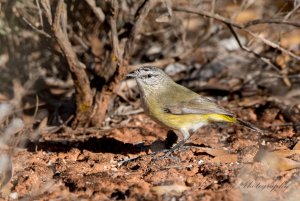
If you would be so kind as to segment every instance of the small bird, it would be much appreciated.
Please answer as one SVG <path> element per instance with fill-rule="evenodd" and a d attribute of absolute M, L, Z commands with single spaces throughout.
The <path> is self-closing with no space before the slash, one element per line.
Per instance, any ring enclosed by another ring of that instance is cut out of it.
<path fill-rule="evenodd" d="M 257 132 L 261 132 L 260 129 L 247 122 L 235 117 L 233 113 L 218 105 L 216 103 L 213 99 L 202 96 L 183 86 L 176 83 L 162 70 L 156 67 L 146 66 L 138 69 L 128 74 L 128 77 L 136 79 L 140 94 L 142 105 L 146 114 L 150 116 L 153 120 L 174 131 L 178 135 L 183 138 L 174 146 L 169 150 L 172 152 L 183 145 L 197 129 L 205 125 L 216 122 L 220 122 L 237 123 Z"/>

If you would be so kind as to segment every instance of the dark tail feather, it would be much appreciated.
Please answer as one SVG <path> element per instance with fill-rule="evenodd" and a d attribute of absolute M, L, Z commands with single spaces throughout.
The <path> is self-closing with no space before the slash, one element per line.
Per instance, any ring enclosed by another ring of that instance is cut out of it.
<path fill-rule="evenodd" d="M 252 130 L 263 134 L 264 132 L 260 129 L 248 122 L 240 119 L 238 117 L 236 120 L 238 124 L 239 124 L 248 128 Z"/>

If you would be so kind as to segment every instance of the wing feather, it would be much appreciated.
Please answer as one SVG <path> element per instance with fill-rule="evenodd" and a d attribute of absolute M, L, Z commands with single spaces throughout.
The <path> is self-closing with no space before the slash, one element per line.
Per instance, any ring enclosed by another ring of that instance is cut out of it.
<path fill-rule="evenodd" d="M 233 116 L 233 113 L 220 106 L 215 103 L 214 99 L 199 96 L 197 98 L 185 101 L 183 101 L 173 104 L 175 103 L 165 105 L 164 110 L 169 113 L 174 114 L 179 114 L 177 115 L 184 114 L 222 114 L 230 116 Z"/>

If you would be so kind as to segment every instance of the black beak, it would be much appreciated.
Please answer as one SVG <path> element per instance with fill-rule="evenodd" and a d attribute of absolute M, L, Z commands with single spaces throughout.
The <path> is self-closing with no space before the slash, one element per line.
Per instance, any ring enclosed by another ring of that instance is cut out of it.
<path fill-rule="evenodd" d="M 132 72 L 126 75 L 128 76 L 125 77 L 130 78 L 135 78 L 136 77 L 136 73 L 134 72 Z"/>

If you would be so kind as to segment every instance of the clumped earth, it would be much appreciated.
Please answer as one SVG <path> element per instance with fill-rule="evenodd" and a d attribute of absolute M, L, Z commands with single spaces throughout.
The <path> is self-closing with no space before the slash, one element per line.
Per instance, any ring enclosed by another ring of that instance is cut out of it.
<path fill-rule="evenodd" d="M 297 200 L 299 185 L 299 167 L 296 144 L 299 139 L 292 126 L 286 125 L 282 112 L 275 104 L 270 108 L 271 102 L 262 100 L 238 112 L 239 117 L 254 123 L 267 131 L 263 134 L 257 133 L 236 125 L 214 125 L 205 127 L 198 130 L 184 147 L 167 157 L 162 153 L 151 155 L 154 151 L 161 151 L 176 141 L 176 135 L 158 125 L 149 118 L 143 114 L 131 115 L 130 121 L 123 127 L 104 130 L 88 130 L 84 132 L 75 134 L 64 129 L 60 132 L 44 134 L 37 142 L 29 141 L 23 149 L 18 150 L 12 159 L 13 167 L 13 176 L 3 192 L 2 197 L 11 199 L 15 197 L 22 200 L 158 200 L 171 200 L 175 199 L 184 200 L 275 200 Z M 267 126 L 275 119 L 278 125 L 271 127 Z M 252 102 L 253 100 L 245 99 L 240 102 Z"/>

